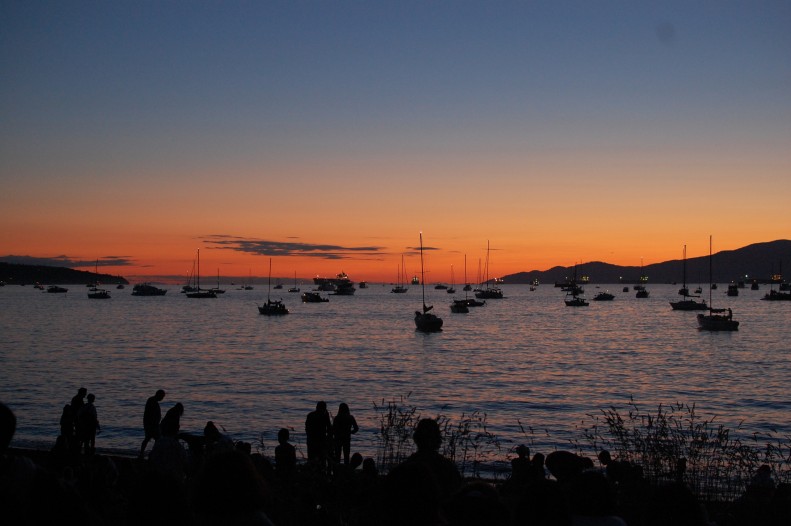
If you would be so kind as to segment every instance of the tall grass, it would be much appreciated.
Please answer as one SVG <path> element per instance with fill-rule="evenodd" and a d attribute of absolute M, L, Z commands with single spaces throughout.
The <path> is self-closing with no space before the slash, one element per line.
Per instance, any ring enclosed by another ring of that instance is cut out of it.
<path fill-rule="evenodd" d="M 589 426 L 578 429 L 579 436 L 569 440 L 569 448 L 580 454 L 589 454 L 593 459 L 602 448 L 610 451 L 614 458 L 640 467 L 646 480 L 652 484 L 681 479 L 701 499 L 709 501 L 730 501 L 742 495 L 760 465 L 770 465 L 774 481 L 791 483 L 791 436 L 778 434 L 775 430 L 768 433 L 747 433 L 741 424 L 733 431 L 711 418 L 703 418 L 697 413 L 695 404 L 678 403 L 658 406 L 655 412 L 643 410 L 632 399 L 625 410 L 611 407 L 589 416 Z M 463 476 L 478 478 L 484 473 L 498 477 L 498 470 L 493 465 L 508 465 L 500 438 L 488 429 L 486 413 L 475 411 L 455 418 L 444 414 L 430 415 L 438 421 L 443 434 L 442 454 L 455 462 Z M 409 400 L 410 394 L 373 405 L 378 418 L 377 447 L 377 463 L 385 473 L 416 451 L 411 437 L 419 420 L 424 417 Z M 517 422 L 528 445 L 535 445 L 535 430 Z M 550 436 L 549 430 L 544 430 L 546 437 Z"/>
<path fill-rule="evenodd" d="M 463 413 L 456 419 L 444 414 L 433 415 L 429 417 L 437 420 L 443 435 L 441 453 L 456 464 L 462 476 L 480 477 L 482 468 L 496 461 L 501 452 L 500 439 L 488 429 L 486 413 L 475 411 L 470 414 Z M 373 403 L 379 422 L 377 437 L 377 461 L 381 469 L 385 472 L 406 459 L 416 450 L 411 437 L 419 420 L 427 417 L 419 413 L 417 407 L 409 403 L 409 394 L 390 401 L 382 400 L 381 404 Z"/>
<path fill-rule="evenodd" d="M 589 415 L 593 424 L 581 431 L 594 453 L 605 448 L 617 458 L 641 467 L 648 482 L 659 483 L 666 480 L 683 480 L 699 498 L 706 500 L 731 500 L 742 494 L 760 465 L 765 464 L 771 466 L 773 477 L 780 482 L 791 482 L 791 436 L 778 436 L 775 431 L 767 434 L 747 433 L 740 424 L 734 432 L 715 422 L 715 418 L 705 419 L 698 415 L 694 404 L 677 403 L 666 406 L 660 404 L 655 413 L 641 409 L 632 399 L 625 413 L 614 407 L 602 410 L 600 415 Z"/>

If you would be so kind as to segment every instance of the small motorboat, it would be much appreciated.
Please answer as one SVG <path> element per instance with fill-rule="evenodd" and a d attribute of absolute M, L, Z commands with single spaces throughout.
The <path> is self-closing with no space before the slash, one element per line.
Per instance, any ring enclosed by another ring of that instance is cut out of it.
<path fill-rule="evenodd" d="M 329 298 L 322 297 L 318 292 L 312 292 L 308 291 L 301 294 L 302 302 L 307 303 L 313 303 L 328 302 Z"/>
<path fill-rule="evenodd" d="M 593 299 L 595 301 L 609 301 L 614 300 L 615 296 L 607 291 L 603 291 L 596 294 Z"/>

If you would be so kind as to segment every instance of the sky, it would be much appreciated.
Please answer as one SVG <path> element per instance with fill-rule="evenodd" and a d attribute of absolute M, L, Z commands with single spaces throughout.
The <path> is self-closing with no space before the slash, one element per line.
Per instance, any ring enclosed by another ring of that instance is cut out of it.
<path fill-rule="evenodd" d="M 466 256 L 469 282 L 488 256 L 490 277 L 592 261 L 636 266 L 669 260 L 706 255 L 711 234 L 715 252 L 791 236 L 791 2 L 785 1 L 303 1 L 0 1 L 0 260 L 60 263 L 134 278 L 188 276 L 199 250 L 202 275 L 267 276 L 271 257 L 274 276 L 331 276 L 343 270 L 354 280 L 396 281 L 402 254 L 408 274 L 420 273 L 420 232 L 423 236 L 426 281 L 461 281 Z"/>

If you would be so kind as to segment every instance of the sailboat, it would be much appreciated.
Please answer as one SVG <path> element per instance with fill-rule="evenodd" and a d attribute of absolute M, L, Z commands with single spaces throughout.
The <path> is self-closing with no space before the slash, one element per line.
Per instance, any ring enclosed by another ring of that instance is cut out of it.
<path fill-rule="evenodd" d="M 682 287 L 678 292 L 683 298 L 683 300 L 672 302 L 671 300 L 670 304 L 673 310 L 693 311 L 694 310 L 707 310 L 708 306 L 704 300 L 699 302 L 689 298 L 698 297 L 700 296 L 691 295 L 687 286 L 686 277 L 686 245 L 684 245 L 683 253 Z"/>
<path fill-rule="evenodd" d="M 271 272 L 272 262 L 270 257 L 269 265 L 268 284 L 267 302 L 263 305 L 259 305 L 258 308 L 260 314 L 269 316 L 278 315 L 284 315 L 290 313 L 281 300 L 271 300 L 269 295 L 271 287 Z"/>
<path fill-rule="evenodd" d="M 288 293 L 289 292 L 293 293 L 300 292 L 300 288 L 297 285 L 297 281 L 296 270 L 294 276 L 294 286 L 288 289 Z"/>
<path fill-rule="evenodd" d="M 435 314 L 429 312 L 434 306 L 427 306 L 425 302 L 425 281 L 424 274 L 423 253 L 422 232 L 420 232 L 420 244 L 421 266 L 422 303 L 422 311 L 415 311 L 415 318 L 416 330 L 423 332 L 437 332 L 442 330 L 443 320 Z"/>
<path fill-rule="evenodd" d="M 456 292 L 455 287 L 455 278 L 454 274 L 453 265 L 451 265 L 451 283 L 450 287 L 445 291 L 450 294 L 454 294 Z"/>
<path fill-rule="evenodd" d="M 731 308 L 721 309 L 714 309 L 712 306 L 712 294 L 710 285 L 709 290 L 709 314 L 698 314 L 697 317 L 699 325 L 699 329 L 711 331 L 737 331 L 739 326 L 739 321 L 733 320 Z M 712 238 L 710 235 L 709 275 L 709 281 L 711 285 L 712 277 Z"/>
<path fill-rule="evenodd" d="M 768 301 L 791 301 L 791 292 L 782 292 L 783 288 L 782 267 L 782 260 L 780 263 L 780 272 L 775 275 L 772 269 L 770 284 L 770 291 L 761 299 Z M 779 283 L 779 290 L 774 290 L 773 286 L 775 283 Z"/>
<path fill-rule="evenodd" d="M 567 293 L 564 301 L 566 306 L 577 307 L 589 306 L 589 302 L 584 298 L 579 295 L 583 293 L 583 289 L 577 285 L 576 281 L 577 273 L 577 266 L 575 263 L 573 274 L 573 278 L 569 286 L 565 288 Z"/>
<path fill-rule="evenodd" d="M 391 293 L 405 293 L 408 291 L 408 287 L 406 287 L 406 270 L 405 272 L 403 253 L 402 255 L 401 265 L 397 271 L 397 277 L 396 286 L 391 289 Z"/>
<path fill-rule="evenodd" d="M 217 286 L 210 289 L 210 290 L 216 294 L 221 294 L 225 293 L 225 290 L 220 288 L 220 279 L 219 268 L 217 271 Z"/>
<path fill-rule="evenodd" d="M 197 269 L 195 275 L 195 285 L 193 289 L 185 293 L 188 298 L 215 298 L 217 297 L 215 292 L 211 290 L 201 289 L 199 284 L 200 268 L 200 251 L 198 248 L 197 255 Z"/>
<path fill-rule="evenodd" d="M 111 297 L 109 293 L 106 289 L 102 289 L 98 288 L 99 281 L 98 280 L 98 258 L 95 265 L 95 281 L 88 294 L 88 299 L 110 299 Z"/>
<path fill-rule="evenodd" d="M 451 312 L 456 313 L 469 313 L 469 308 L 467 294 L 467 289 L 465 286 L 465 300 L 454 300 L 450 307 Z M 465 255 L 465 283 L 466 281 L 466 253 Z"/>
<path fill-rule="evenodd" d="M 489 282 L 489 242 L 487 239 L 487 255 L 485 269 L 485 277 L 486 289 L 483 288 L 475 293 L 475 297 L 482 299 L 503 299 L 503 291 L 498 287 L 490 287 Z"/>
<path fill-rule="evenodd" d="M 249 269 L 249 273 L 248 282 L 247 284 L 243 285 L 242 289 L 245 290 L 253 290 L 251 271 L 251 269 Z"/>
<path fill-rule="evenodd" d="M 645 287 L 645 283 L 647 282 L 647 278 L 644 274 L 643 269 L 643 260 L 641 257 L 640 278 L 639 276 L 640 284 L 634 287 L 637 291 L 635 297 L 638 298 L 648 298 L 650 293 Z"/>

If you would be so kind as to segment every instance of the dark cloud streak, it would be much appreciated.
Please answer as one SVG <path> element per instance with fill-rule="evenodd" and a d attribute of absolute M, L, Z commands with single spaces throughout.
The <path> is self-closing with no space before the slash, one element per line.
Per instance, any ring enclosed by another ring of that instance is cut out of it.
<path fill-rule="evenodd" d="M 244 238 L 226 235 L 213 235 L 202 238 L 211 248 L 231 250 L 254 255 L 281 257 L 295 256 L 304 257 L 312 257 L 331 260 L 354 259 L 375 259 L 381 256 L 384 247 L 376 246 L 366 246 L 352 247 L 328 244 L 315 244 L 295 242 L 284 242 Z"/>

